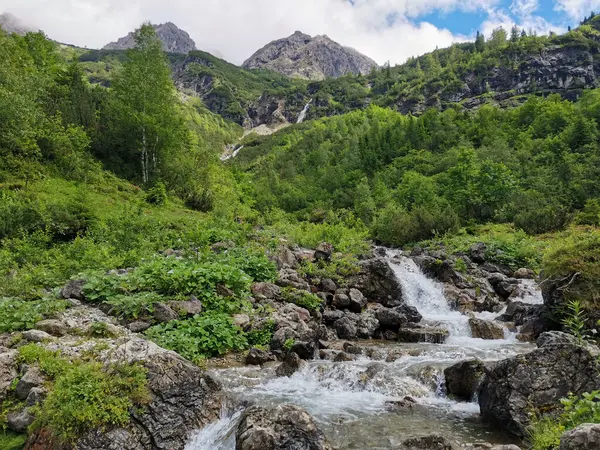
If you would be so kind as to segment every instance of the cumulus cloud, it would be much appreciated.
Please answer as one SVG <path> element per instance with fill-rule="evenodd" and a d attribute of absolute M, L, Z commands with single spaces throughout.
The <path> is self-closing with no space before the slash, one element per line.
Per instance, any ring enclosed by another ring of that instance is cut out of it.
<path fill-rule="evenodd" d="M 501 27 L 508 31 L 514 26 L 525 30 L 529 33 L 535 33 L 539 35 L 546 35 L 551 32 L 558 33 L 563 33 L 567 31 L 566 26 L 551 23 L 544 18 L 535 14 L 539 8 L 539 4 L 538 0 L 514 0 L 510 6 L 510 12 L 501 8 L 492 8 L 488 10 L 488 16 L 481 26 L 482 33 L 488 38 L 494 30 Z"/>
<path fill-rule="evenodd" d="M 402 63 L 407 57 L 433 50 L 436 46 L 443 47 L 465 38 L 418 19 L 422 15 L 437 11 L 477 11 L 493 7 L 500 0 L 353 0 L 171 0 L 167 2 L 161 0 L 0 0 L 0 11 L 6 10 L 24 19 L 34 27 L 42 29 L 51 37 L 59 41 L 92 48 L 98 48 L 124 35 L 147 20 L 156 23 L 171 21 L 187 31 L 201 49 L 222 54 L 226 59 L 239 64 L 256 50 L 272 40 L 287 36 L 298 30 L 312 35 L 325 34 L 344 45 L 351 46 L 380 62 Z"/>
<path fill-rule="evenodd" d="M 539 6 L 539 0 L 514 0 L 510 7 L 511 12 L 519 17 L 526 17 L 531 16 L 534 12 L 538 10 Z"/>
<path fill-rule="evenodd" d="M 589 15 L 591 11 L 600 12 L 600 0 L 556 0 L 555 8 L 557 11 L 561 11 L 565 12 L 568 16 L 574 19 L 580 20 Z"/>

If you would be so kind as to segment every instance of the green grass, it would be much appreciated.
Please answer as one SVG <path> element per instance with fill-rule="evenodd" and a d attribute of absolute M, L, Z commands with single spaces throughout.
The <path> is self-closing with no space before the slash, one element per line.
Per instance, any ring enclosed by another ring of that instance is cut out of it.
<path fill-rule="evenodd" d="M 25 442 L 27 438 L 25 435 L 19 435 L 7 430 L 1 431 L 0 429 L 0 449 L 5 450 L 21 450 L 24 446 Z"/>

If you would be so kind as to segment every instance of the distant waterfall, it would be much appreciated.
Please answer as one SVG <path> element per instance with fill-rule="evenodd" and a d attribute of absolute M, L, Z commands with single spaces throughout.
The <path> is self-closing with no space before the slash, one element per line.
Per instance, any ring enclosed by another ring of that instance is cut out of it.
<path fill-rule="evenodd" d="M 228 146 L 223 154 L 220 158 L 223 162 L 236 157 L 240 151 L 245 147 L 243 145 L 237 148 L 234 146 Z"/>
<path fill-rule="evenodd" d="M 297 121 L 298 124 L 302 123 L 305 119 L 309 109 L 310 105 L 311 104 L 313 100 L 311 99 L 305 106 L 301 113 L 300 114 Z"/>

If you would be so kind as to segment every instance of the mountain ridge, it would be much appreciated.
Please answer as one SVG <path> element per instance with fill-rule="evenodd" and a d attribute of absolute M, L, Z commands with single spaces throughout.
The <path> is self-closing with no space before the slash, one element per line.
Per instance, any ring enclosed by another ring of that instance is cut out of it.
<path fill-rule="evenodd" d="M 172 22 L 168 22 L 161 24 L 153 24 L 159 38 L 163 44 L 163 48 L 165 52 L 186 54 L 196 49 L 196 44 L 187 32 L 181 29 Z M 103 50 L 125 50 L 135 47 L 134 33 L 132 32 L 127 35 L 119 39 L 104 46 Z"/>

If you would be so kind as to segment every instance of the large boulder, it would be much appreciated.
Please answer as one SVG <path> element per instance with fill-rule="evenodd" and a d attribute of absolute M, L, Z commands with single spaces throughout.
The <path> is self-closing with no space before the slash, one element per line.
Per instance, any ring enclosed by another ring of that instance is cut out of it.
<path fill-rule="evenodd" d="M 45 379 L 41 372 L 39 368 L 35 367 L 30 367 L 21 379 L 20 379 L 15 388 L 15 394 L 18 399 L 22 400 L 26 400 L 30 392 L 34 388 L 44 385 Z"/>
<path fill-rule="evenodd" d="M 254 406 L 245 411 L 236 432 L 236 450 L 329 450 L 330 448 L 323 433 L 317 426 L 312 417 L 304 410 L 296 406 L 284 404 L 269 408 Z"/>
<path fill-rule="evenodd" d="M 246 364 L 253 365 L 262 365 L 268 362 L 273 361 L 276 359 L 274 355 L 266 351 L 256 348 L 251 348 L 247 355 L 245 360 Z"/>
<path fill-rule="evenodd" d="M 11 350 L 0 347 L 0 403 L 7 397 L 9 390 L 14 379 L 18 376 L 17 367 L 17 358 L 18 354 L 16 350 Z"/>
<path fill-rule="evenodd" d="M 595 450 L 600 449 L 600 424 L 584 424 L 570 431 L 568 431 L 561 437 L 559 450 Z"/>
<path fill-rule="evenodd" d="M 454 450 L 452 443 L 442 436 L 436 435 L 432 435 L 428 436 L 412 438 L 403 441 L 399 447 L 395 447 L 399 450 Z"/>
<path fill-rule="evenodd" d="M 390 307 L 398 306 L 403 304 L 402 291 L 402 287 L 400 282 L 395 275 L 393 270 L 384 258 L 375 258 L 366 260 L 360 262 L 360 273 L 348 279 L 347 282 L 348 286 L 358 289 L 369 301 L 378 303 Z"/>
<path fill-rule="evenodd" d="M 299 357 L 300 356 L 293 352 L 289 352 L 286 356 L 283 362 L 278 367 L 275 374 L 279 377 L 291 377 L 295 373 L 299 371 L 303 370 L 308 367 L 308 363 Z"/>
<path fill-rule="evenodd" d="M 444 370 L 445 382 L 446 389 L 449 395 L 453 396 L 461 400 L 468 401 L 472 399 L 476 393 L 485 373 L 485 366 L 483 362 L 475 359 L 461 362 Z"/>
<path fill-rule="evenodd" d="M 474 338 L 478 338 L 486 340 L 495 340 L 504 339 L 504 328 L 501 326 L 493 322 L 474 318 L 469 319 L 469 325 L 471 329 L 473 339 Z"/>
<path fill-rule="evenodd" d="M 560 400 L 572 393 L 578 395 L 598 389 L 600 385 L 600 373 L 596 357 L 586 348 L 571 344 L 557 344 L 542 347 L 526 355 L 520 355 L 498 362 L 487 371 L 479 391 L 479 403 L 482 416 L 486 419 L 501 426 L 519 436 L 524 436 L 531 417 L 531 412 L 558 413 L 561 407 Z"/>
<path fill-rule="evenodd" d="M 356 324 L 347 317 L 343 317 L 335 322 L 333 326 L 337 334 L 340 339 L 356 339 L 358 331 Z"/>
<path fill-rule="evenodd" d="M 379 323 L 382 328 L 391 330 L 396 331 L 401 327 L 405 325 L 409 322 L 406 316 L 397 310 L 384 307 L 381 307 L 376 311 L 375 316 Z"/>
<path fill-rule="evenodd" d="M 275 284 L 264 282 L 260 282 L 252 285 L 251 290 L 252 294 L 255 298 L 259 300 L 266 299 L 279 299 L 281 294 L 281 288 Z"/>
<path fill-rule="evenodd" d="M 35 329 L 43 331 L 53 336 L 61 337 L 67 334 L 68 328 L 66 324 L 58 320 L 53 319 L 43 320 L 35 324 Z"/>
<path fill-rule="evenodd" d="M 449 335 L 448 331 L 442 328 L 430 327 L 418 327 L 414 328 L 408 328 L 400 329 L 398 333 L 398 339 L 400 342 L 413 343 L 426 343 L 443 344 L 447 339 Z"/>
<path fill-rule="evenodd" d="M 80 301 L 84 301 L 85 299 L 84 287 L 86 283 L 86 280 L 80 279 L 78 280 L 71 280 L 65 285 L 61 291 L 61 296 L 65 299 L 75 299 Z"/>

